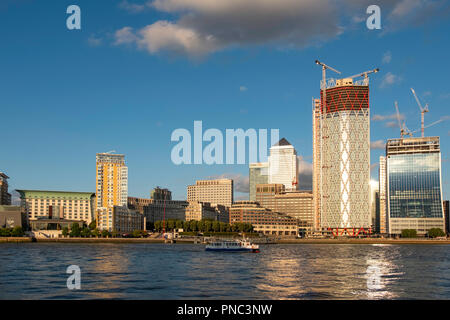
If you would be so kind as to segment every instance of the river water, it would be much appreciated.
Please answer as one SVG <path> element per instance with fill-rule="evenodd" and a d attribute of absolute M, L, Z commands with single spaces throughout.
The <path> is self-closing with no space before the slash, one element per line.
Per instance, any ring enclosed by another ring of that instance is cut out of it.
<path fill-rule="evenodd" d="M 203 245 L 179 244 L 87 244 L 26 243 L 22 244 L 0 244 L 0 299 L 450 299 L 450 245 L 368 245 L 330 244 L 262 245 L 260 253 L 233 253 L 205 252 Z M 67 289 L 67 268 L 71 265 L 78 265 L 81 271 L 81 290 L 71 290 Z"/>

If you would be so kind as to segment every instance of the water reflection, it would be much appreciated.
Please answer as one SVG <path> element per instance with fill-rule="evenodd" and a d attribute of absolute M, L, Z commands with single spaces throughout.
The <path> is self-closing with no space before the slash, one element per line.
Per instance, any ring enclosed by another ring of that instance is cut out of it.
<path fill-rule="evenodd" d="M 126 244 L 39 244 L 0 245 L 0 281 L 1 285 L 0 299 L 226 299 L 446 299 L 450 299 L 450 275 L 447 271 L 450 267 L 450 246 L 441 245 L 262 245 L 260 254 L 205 252 L 203 246 L 196 245 Z M 67 275 L 64 270 L 72 264 L 81 266 L 81 291 L 69 291 L 66 286 Z"/>

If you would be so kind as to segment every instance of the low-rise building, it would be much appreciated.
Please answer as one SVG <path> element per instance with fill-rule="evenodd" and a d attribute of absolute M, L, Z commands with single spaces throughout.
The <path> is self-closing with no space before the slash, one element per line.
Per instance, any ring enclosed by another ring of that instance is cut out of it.
<path fill-rule="evenodd" d="M 185 217 L 186 221 L 196 220 L 197 221 L 208 219 L 222 222 L 229 223 L 229 212 L 227 207 L 220 205 L 216 205 L 205 202 L 201 202 L 193 201 L 195 202 L 190 202 L 185 211 Z"/>
<path fill-rule="evenodd" d="M 285 214 L 273 211 L 264 207 L 260 206 L 258 202 L 248 201 L 236 201 L 230 209 L 230 224 L 239 223 L 249 223 L 253 225 L 254 231 L 260 232 L 266 235 L 275 236 L 298 236 L 298 223 L 296 219 Z"/>
<path fill-rule="evenodd" d="M 145 216 L 137 212 L 129 209 L 125 206 L 114 206 L 110 216 L 109 210 L 102 210 L 98 211 L 98 221 L 97 225 L 99 230 L 106 230 L 110 232 L 130 233 L 136 230 L 145 230 L 146 228 Z"/>
<path fill-rule="evenodd" d="M 217 179 L 215 180 L 198 180 L 195 185 L 191 185 L 187 187 L 187 200 L 190 202 L 194 201 L 203 202 L 215 203 L 229 207 L 233 204 L 233 180 L 229 179 Z"/>
<path fill-rule="evenodd" d="M 128 207 L 144 215 L 146 219 L 146 228 L 150 230 L 150 224 L 159 221 L 172 219 L 175 220 L 185 220 L 185 213 L 186 207 L 190 204 L 186 201 L 174 200 L 163 200 L 143 198 L 128 197 Z"/>
<path fill-rule="evenodd" d="M 285 192 L 285 188 L 283 184 L 258 184 L 256 187 L 256 200 L 261 206 L 276 212 L 285 214 L 293 218 L 297 219 L 298 225 L 303 234 L 312 234 L 314 230 L 314 207 L 312 191 L 289 190 Z"/>
<path fill-rule="evenodd" d="M 26 214 L 22 212 L 21 206 L 0 205 L 0 228 L 10 228 L 21 227 L 25 229 L 27 226 L 27 219 Z"/>
<path fill-rule="evenodd" d="M 56 217 L 62 219 L 77 221 L 83 221 L 89 224 L 93 219 L 94 215 L 95 197 L 95 193 L 89 192 L 52 191 L 42 190 L 15 190 L 20 194 L 21 202 L 21 206 L 28 217 L 29 221 L 45 218 L 51 219 Z"/>

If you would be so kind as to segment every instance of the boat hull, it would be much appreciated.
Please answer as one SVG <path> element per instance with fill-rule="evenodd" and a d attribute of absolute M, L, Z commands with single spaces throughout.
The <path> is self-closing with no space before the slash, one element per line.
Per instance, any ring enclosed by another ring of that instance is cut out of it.
<path fill-rule="evenodd" d="M 209 251 L 226 252 L 255 252 L 255 253 L 259 252 L 259 249 L 247 248 L 207 248 L 204 250 Z"/>

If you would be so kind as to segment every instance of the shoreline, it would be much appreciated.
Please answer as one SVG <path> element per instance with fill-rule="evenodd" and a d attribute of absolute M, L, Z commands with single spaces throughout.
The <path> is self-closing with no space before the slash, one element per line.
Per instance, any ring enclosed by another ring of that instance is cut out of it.
<path fill-rule="evenodd" d="M 296 244 L 300 245 L 305 244 L 400 244 L 418 244 L 423 245 L 450 244 L 450 239 L 443 240 L 425 239 L 377 239 L 379 238 L 367 239 L 361 239 L 282 239 L 269 242 L 261 241 L 255 241 L 255 243 L 262 244 Z M 44 239 L 33 239 L 29 237 L 23 237 L 17 238 L 9 237 L 7 238 L 0 238 L 0 243 L 83 243 L 158 243 L 162 244 L 171 242 L 163 239 L 147 238 L 66 238 Z M 193 239 L 176 239 L 172 244 L 202 244 L 202 241 L 196 241 Z"/>

